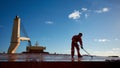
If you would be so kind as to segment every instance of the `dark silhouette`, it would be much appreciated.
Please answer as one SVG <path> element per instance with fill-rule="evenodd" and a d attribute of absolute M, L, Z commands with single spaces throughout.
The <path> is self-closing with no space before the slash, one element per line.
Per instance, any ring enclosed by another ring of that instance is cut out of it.
<path fill-rule="evenodd" d="M 81 48 L 83 49 L 82 37 L 81 39 L 82 35 L 82 33 L 77 34 L 79 35 L 75 35 L 72 37 L 71 50 L 71 56 L 73 60 L 74 58 L 74 54 L 75 48 L 76 48 L 78 56 L 78 58 L 82 57 L 79 51 L 80 51 L 79 45 L 80 43 Z M 79 44 L 78 43 L 79 41 Z"/>

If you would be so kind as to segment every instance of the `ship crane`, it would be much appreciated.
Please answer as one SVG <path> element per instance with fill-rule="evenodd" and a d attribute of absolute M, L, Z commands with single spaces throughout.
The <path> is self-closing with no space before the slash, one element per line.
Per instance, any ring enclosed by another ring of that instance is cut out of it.
<path fill-rule="evenodd" d="M 9 54 L 17 52 L 16 51 L 16 50 L 20 44 L 21 41 L 28 41 L 28 42 L 31 47 L 31 42 L 29 37 L 28 39 L 28 35 L 27 37 L 20 37 L 20 26 L 21 22 L 20 24 L 20 19 L 17 15 L 16 18 L 15 17 L 13 27 L 12 31 L 12 35 L 10 45 L 8 49 L 8 52 Z M 24 33 L 26 33 L 26 36 L 27 34 L 25 30 Z M 24 29 L 24 28 L 23 27 L 23 29 Z"/>
<path fill-rule="evenodd" d="M 23 24 L 21 23 L 20 29 L 24 35 L 23 34 L 24 37 L 21 37 L 21 41 L 25 41 L 24 38 L 25 37 L 30 38 L 29 37 L 27 33 Z M 31 46 L 32 46 L 31 41 L 30 40 L 26 40 L 28 41 L 28 45 Z M 22 38 L 23 38 L 23 39 L 22 40 Z"/>

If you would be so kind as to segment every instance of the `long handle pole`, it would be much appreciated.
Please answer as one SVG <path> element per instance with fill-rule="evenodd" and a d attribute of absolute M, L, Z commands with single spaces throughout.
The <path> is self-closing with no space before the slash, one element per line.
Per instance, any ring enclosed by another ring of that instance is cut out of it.
<path fill-rule="evenodd" d="M 83 48 L 84 51 L 89 55 L 91 54 L 89 53 Z"/>
<path fill-rule="evenodd" d="M 89 56 L 94 57 L 90 55 L 92 54 L 88 53 L 83 47 L 83 49 Z"/>

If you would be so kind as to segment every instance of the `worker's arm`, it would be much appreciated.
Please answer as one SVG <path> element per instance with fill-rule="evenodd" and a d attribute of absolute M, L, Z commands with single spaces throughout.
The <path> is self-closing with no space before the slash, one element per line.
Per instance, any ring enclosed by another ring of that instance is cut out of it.
<path fill-rule="evenodd" d="M 83 49 L 83 43 L 81 38 L 80 37 L 79 42 L 82 49 Z"/>

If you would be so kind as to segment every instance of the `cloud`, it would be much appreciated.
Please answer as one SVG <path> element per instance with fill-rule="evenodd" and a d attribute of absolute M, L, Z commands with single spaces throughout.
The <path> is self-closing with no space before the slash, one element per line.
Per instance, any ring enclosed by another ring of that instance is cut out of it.
<path fill-rule="evenodd" d="M 82 11 L 87 11 L 87 8 L 81 8 Z"/>
<path fill-rule="evenodd" d="M 91 14 L 96 13 L 105 13 L 111 10 L 107 7 L 105 7 L 98 10 L 96 8 L 95 10 L 91 10 L 89 9 L 88 11 L 88 8 L 82 8 L 79 10 L 74 10 L 74 12 L 70 13 L 68 16 L 69 19 L 77 20 L 81 18 L 81 16 L 87 19 Z"/>
<path fill-rule="evenodd" d="M 85 14 L 85 18 L 88 18 L 89 15 L 87 14 Z"/>
<path fill-rule="evenodd" d="M 81 8 L 82 12 L 81 12 L 85 17 L 87 19 L 89 15 L 90 11 L 89 13 L 90 9 L 89 11 L 88 8 Z M 86 12 L 85 13 L 85 11 L 86 11 Z"/>
<path fill-rule="evenodd" d="M 79 11 L 74 10 L 74 12 L 73 12 L 70 14 L 69 14 L 68 18 L 71 19 L 72 19 L 76 20 L 80 18 L 81 14 L 81 12 Z"/>
<path fill-rule="evenodd" d="M 49 24 L 53 24 L 55 22 L 51 21 L 47 21 L 44 23 Z"/>
<path fill-rule="evenodd" d="M 103 38 L 104 39 L 94 39 L 94 41 L 99 42 L 109 42 L 111 40 L 107 39 Z"/>
<path fill-rule="evenodd" d="M 111 50 L 116 51 L 120 51 L 120 48 L 114 48 Z"/>
<path fill-rule="evenodd" d="M 120 39 L 116 38 L 114 39 L 117 41 Z"/>
<path fill-rule="evenodd" d="M 116 56 L 120 56 L 120 55 L 119 51 L 116 51 L 111 50 L 107 51 L 95 51 L 91 52 L 95 55 L 100 56 L 114 56 L 112 55 Z"/>
<path fill-rule="evenodd" d="M 103 8 L 99 10 L 95 10 L 96 13 L 104 13 L 109 11 L 110 9 L 106 7 L 104 8 Z"/>
<path fill-rule="evenodd" d="M 102 11 L 104 12 L 108 12 L 109 10 L 109 8 L 103 8 Z"/>

